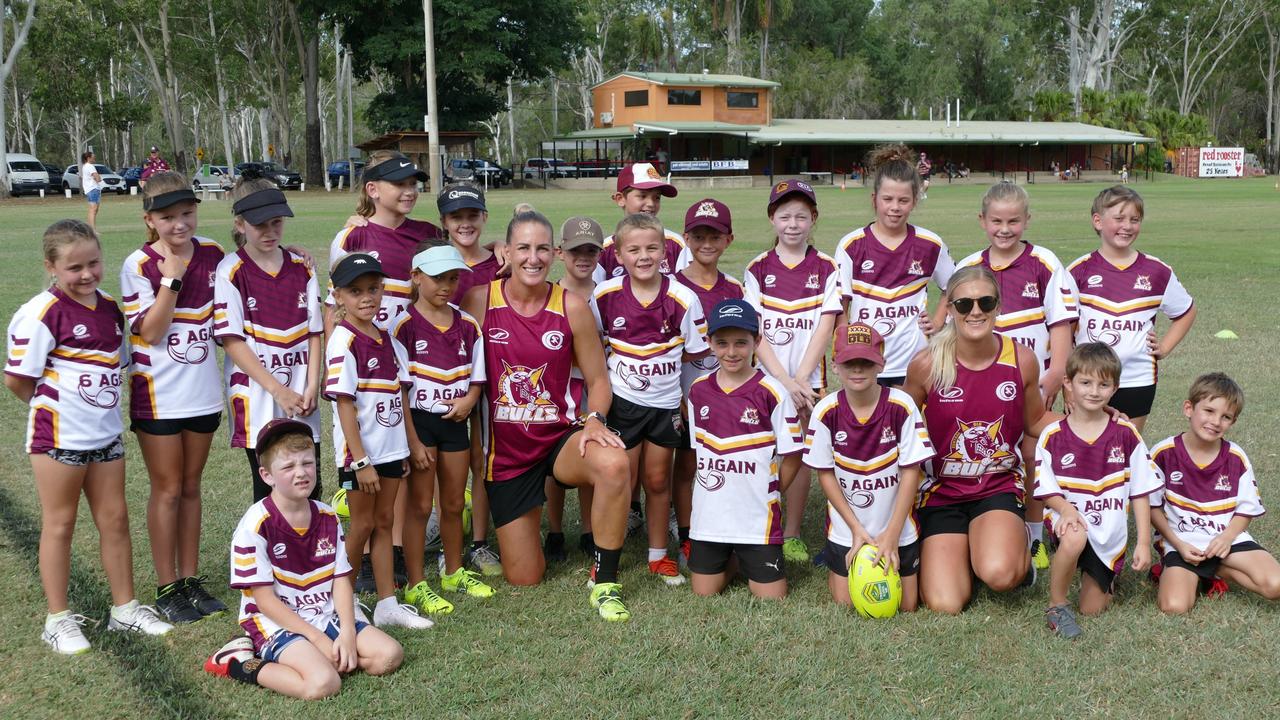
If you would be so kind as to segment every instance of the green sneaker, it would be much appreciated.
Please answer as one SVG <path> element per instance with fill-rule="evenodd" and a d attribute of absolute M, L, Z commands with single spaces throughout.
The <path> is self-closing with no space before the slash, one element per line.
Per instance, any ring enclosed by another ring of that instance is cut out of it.
<path fill-rule="evenodd" d="M 494 589 L 480 580 L 476 572 L 461 567 L 452 574 L 441 574 L 441 585 L 443 590 L 453 592 L 465 592 L 468 596 L 478 598 L 490 598 L 496 593 Z"/>
<path fill-rule="evenodd" d="M 807 546 L 801 538 L 797 537 L 786 537 L 783 543 L 783 552 L 785 560 L 789 562 L 802 564 L 808 562 L 810 558 Z"/>
<path fill-rule="evenodd" d="M 1050 560 L 1046 544 L 1038 540 L 1033 540 L 1031 547 L 1031 554 L 1033 564 L 1038 571 L 1048 570 L 1050 566 Z"/>
<path fill-rule="evenodd" d="M 614 622 L 624 622 L 630 620 L 630 613 L 625 606 L 622 600 L 621 585 L 617 583 L 598 583 L 592 589 L 590 595 L 591 606 L 598 610 L 600 617 L 607 621 Z"/>
<path fill-rule="evenodd" d="M 429 614 L 450 614 L 454 609 L 453 604 L 435 593 L 424 580 L 405 591 L 404 596 L 405 601 L 422 612 Z"/>

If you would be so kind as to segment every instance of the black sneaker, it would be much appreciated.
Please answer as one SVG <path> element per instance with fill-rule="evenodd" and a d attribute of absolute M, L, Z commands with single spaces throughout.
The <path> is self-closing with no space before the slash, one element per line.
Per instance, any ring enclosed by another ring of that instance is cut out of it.
<path fill-rule="evenodd" d="M 404 554 L 403 548 L 399 546 L 393 546 L 393 581 L 396 588 L 404 588 L 407 584 L 407 563 Z"/>
<path fill-rule="evenodd" d="M 354 583 L 354 592 L 361 594 L 369 594 L 376 593 L 376 583 L 374 578 L 371 559 L 367 553 L 362 556 L 361 566 Z"/>
<path fill-rule="evenodd" d="M 578 546 L 580 551 L 589 557 L 594 558 L 596 548 L 594 542 L 593 534 L 588 532 L 580 535 Z"/>
<path fill-rule="evenodd" d="M 567 554 L 565 550 L 565 538 L 563 533 L 553 533 L 549 532 L 546 537 L 543 548 L 544 556 L 547 561 L 562 562 L 567 560 Z"/>
<path fill-rule="evenodd" d="M 208 593 L 203 586 L 208 579 L 204 576 L 192 576 L 179 581 L 183 593 L 194 607 L 205 617 L 218 615 L 229 609 L 222 601 Z"/>
<path fill-rule="evenodd" d="M 176 625 L 193 623 L 203 619 L 204 615 L 192 603 L 185 592 L 183 580 L 180 580 L 157 589 L 155 606 L 168 622 Z"/>

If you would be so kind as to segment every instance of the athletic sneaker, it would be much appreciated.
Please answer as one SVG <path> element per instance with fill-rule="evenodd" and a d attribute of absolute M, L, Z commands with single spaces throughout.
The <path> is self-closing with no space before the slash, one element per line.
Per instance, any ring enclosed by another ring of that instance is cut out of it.
<path fill-rule="evenodd" d="M 469 597 L 482 598 L 492 597 L 495 593 L 494 589 L 479 579 L 479 574 L 461 567 L 452 574 L 441 574 L 441 586 L 444 591 L 455 592 L 465 592 Z"/>
<path fill-rule="evenodd" d="M 602 619 L 612 622 L 624 622 L 630 619 L 630 613 L 623 602 L 620 583 L 599 583 L 592 588 L 590 595 L 590 603 L 598 612 Z"/>
<path fill-rule="evenodd" d="M 407 589 L 404 594 L 405 601 L 421 611 L 430 614 L 450 614 L 454 609 L 453 604 L 441 597 L 432 590 L 424 580 Z"/>
<path fill-rule="evenodd" d="M 373 615 L 374 625 L 380 627 L 402 627 L 410 629 L 427 629 L 434 626 L 434 622 L 427 618 L 421 616 L 417 609 L 411 605 L 399 603 L 393 603 L 385 605 L 380 603 L 375 606 Z"/>
<path fill-rule="evenodd" d="M 393 546 L 393 582 L 396 588 L 402 588 L 406 586 L 407 582 L 407 562 L 404 555 L 403 547 L 397 546 Z"/>
<path fill-rule="evenodd" d="M 644 518 L 642 512 L 634 507 L 628 511 L 627 528 L 627 537 L 633 537 L 646 527 Z"/>
<path fill-rule="evenodd" d="M 500 558 L 487 543 L 478 547 L 474 547 L 469 553 L 467 564 L 471 565 L 476 571 L 485 576 L 498 576 L 502 574 L 502 568 Z"/>
<path fill-rule="evenodd" d="M 1219 577 L 1215 577 L 1209 581 L 1200 581 L 1203 588 L 1203 594 L 1208 598 L 1215 598 L 1220 597 L 1228 592 L 1229 587 L 1225 580 Z"/>
<path fill-rule="evenodd" d="M 1071 609 L 1065 605 L 1051 606 L 1046 612 L 1046 619 L 1049 628 L 1058 635 L 1066 639 L 1075 639 L 1082 635 L 1083 631 L 1078 624 L 1075 616 Z"/>
<path fill-rule="evenodd" d="M 805 563 L 809 561 L 810 555 L 807 546 L 801 538 L 797 537 L 786 537 L 783 543 L 783 552 L 785 560 L 794 563 Z"/>
<path fill-rule="evenodd" d="M 686 540 L 680 543 L 677 559 L 681 573 L 689 572 L 688 564 L 691 551 L 691 540 Z"/>
<path fill-rule="evenodd" d="M 70 610 L 47 616 L 41 638 L 55 652 L 65 655 L 75 655 L 87 652 L 92 647 L 80 628 L 87 623 L 97 623 L 87 616 L 71 613 Z"/>
<path fill-rule="evenodd" d="M 1038 578 L 1038 572 L 1035 563 L 1031 561 L 1028 570 L 1018 588 L 1028 588 L 1034 586 Z"/>
<path fill-rule="evenodd" d="M 443 551 L 437 554 L 438 575 L 443 578 L 446 574 L 446 562 L 445 557 Z"/>
<path fill-rule="evenodd" d="M 227 610 L 227 606 L 223 602 L 206 591 L 204 585 L 207 581 L 206 576 L 192 576 L 179 581 L 183 593 L 195 608 L 205 617 L 219 615 Z"/>
<path fill-rule="evenodd" d="M 670 510 L 668 521 L 668 530 L 671 541 L 678 544 L 680 542 L 679 535 L 679 527 L 678 522 L 674 508 Z"/>
<path fill-rule="evenodd" d="M 135 632 L 153 636 L 167 635 L 175 626 L 163 620 L 155 607 L 142 605 L 135 598 L 125 605 L 118 608 L 111 608 L 108 630 Z"/>
<path fill-rule="evenodd" d="M 358 594 L 371 594 L 376 593 L 376 583 L 373 572 L 371 559 L 369 554 L 364 554 L 362 557 L 361 567 L 354 581 L 354 592 Z"/>
<path fill-rule="evenodd" d="M 548 532 L 543 545 L 543 551 L 545 559 L 549 562 L 562 562 L 567 560 L 567 554 L 565 548 L 565 538 L 563 533 L 556 533 Z"/>
<path fill-rule="evenodd" d="M 1156 584 L 1159 584 L 1163 569 L 1162 563 L 1156 561 L 1150 568 L 1148 572 L 1148 577 L 1150 581 Z"/>
<path fill-rule="evenodd" d="M 1033 563 L 1037 570 L 1047 570 L 1050 566 L 1050 560 L 1047 547 L 1043 542 L 1037 539 L 1032 541 L 1030 551 Z"/>
<path fill-rule="evenodd" d="M 362 622 L 367 624 L 371 624 L 368 616 L 369 610 L 368 606 L 357 598 L 354 603 L 354 617 L 357 621 Z"/>
<path fill-rule="evenodd" d="M 241 635 L 230 640 L 206 660 L 203 666 L 204 671 L 219 677 L 228 677 L 229 663 L 233 658 L 243 663 L 254 657 L 254 648 L 251 640 L 246 636 Z"/>
<path fill-rule="evenodd" d="M 676 562 L 668 556 L 665 556 L 660 559 L 648 563 L 650 573 L 658 576 L 669 586 L 679 586 L 686 582 L 686 578 L 682 575 Z"/>
<path fill-rule="evenodd" d="M 345 520 L 349 518 L 349 509 L 346 496 L 348 491 L 342 488 L 338 488 L 332 497 L 330 503 L 338 517 Z"/>
<path fill-rule="evenodd" d="M 157 590 L 155 606 L 168 622 L 174 624 L 189 624 L 203 619 L 204 615 L 192 602 L 184 588 L 184 582 L 180 580 L 162 587 Z"/>

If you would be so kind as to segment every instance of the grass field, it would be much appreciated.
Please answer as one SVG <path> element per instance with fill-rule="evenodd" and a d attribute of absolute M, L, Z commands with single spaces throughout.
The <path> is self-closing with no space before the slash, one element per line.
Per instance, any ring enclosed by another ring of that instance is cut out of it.
<path fill-rule="evenodd" d="M 73 558 L 71 607 L 104 623 L 88 632 L 95 651 L 73 659 L 55 656 L 38 640 L 45 609 L 36 571 L 39 513 L 22 441 L 27 407 L 10 397 L 0 404 L 0 609 L 7 631 L 0 638 L 0 718 L 284 717 L 312 712 L 331 717 L 903 717 L 1269 717 L 1280 698 L 1280 609 L 1239 591 L 1200 604 L 1189 617 L 1167 618 L 1157 612 L 1153 586 L 1131 573 L 1122 577 L 1115 607 L 1101 618 L 1084 621 L 1086 636 L 1074 644 L 1055 639 L 1043 625 L 1047 578 L 1030 590 L 999 596 L 982 591 L 962 617 L 943 617 L 924 611 L 887 621 L 864 621 L 830 603 L 822 570 L 790 566 L 791 595 L 785 602 L 766 605 L 737 585 L 717 599 L 695 599 L 686 587 L 672 590 L 642 574 L 643 542 L 628 543 L 622 575 L 634 620 L 620 627 L 600 622 L 586 604 L 586 560 L 575 552 L 537 588 L 515 589 L 498 582 L 499 595 L 488 602 L 464 599 L 430 632 L 394 634 L 406 645 L 404 668 L 390 678 L 351 677 L 339 696 L 314 707 L 204 674 L 200 663 L 235 631 L 234 614 L 179 628 L 164 639 L 137 639 L 104 632 L 109 598 L 97 558 L 97 536 L 83 502 Z M 1170 263 L 1198 302 L 1199 318 L 1187 341 L 1162 366 L 1160 388 L 1147 435 L 1152 442 L 1182 429 L 1181 399 L 1198 372 L 1219 368 L 1239 379 L 1248 394 L 1248 405 L 1233 436 L 1252 456 L 1265 501 L 1280 502 L 1274 487 L 1280 467 L 1275 286 L 1280 260 L 1280 196 L 1270 180 L 1209 182 L 1163 179 L 1135 186 L 1147 197 L 1147 217 L 1138 247 Z M 84 217 L 85 203 L 78 199 L 4 201 L 0 207 L 0 322 L 45 284 L 38 245 L 44 227 L 63 216 Z M 243 453 L 230 451 L 221 431 L 206 471 L 202 571 L 225 589 L 229 537 L 250 496 Z M 1033 220 L 1027 237 L 1069 261 L 1096 246 L 1087 211 L 1099 184 L 1032 186 Z M 985 243 L 974 218 L 983 186 L 935 186 L 912 220 L 941 234 L 957 260 Z M 537 191 L 491 192 L 491 238 L 501 232 L 515 202 L 530 201 L 557 224 L 570 214 L 588 213 L 610 226 L 619 215 L 603 192 Z M 329 240 L 355 205 L 349 194 L 290 195 L 297 217 L 289 221 L 286 238 L 325 258 Z M 739 277 L 746 261 L 768 245 L 764 189 L 717 191 L 736 214 L 737 237 L 722 268 Z M 138 198 L 105 198 L 99 218 L 109 271 L 103 289 L 116 294 L 120 262 L 143 239 Z M 153 600 L 154 582 L 144 523 L 148 482 L 135 442 L 129 440 L 128 477 L 136 583 L 143 603 Z M 821 188 L 817 243 L 829 253 L 840 235 L 870 219 L 867 191 Z M 200 233 L 229 244 L 230 205 L 212 201 L 202 204 Z M 820 492 L 814 484 L 805 536 L 811 548 L 820 546 Z M 1280 549 L 1280 521 L 1264 516 L 1252 530 L 1263 545 Z M 665 202 L 662 216 L 676 229 L 698 190 Z M 1240 335 L 1237 341 L 1216 340 L 1212 334 L 1227 327 Z M 420 218 L 435 215 L 431 200 L 422 200 Z M 219 594 L 235 609 L 232 591 Z"/>

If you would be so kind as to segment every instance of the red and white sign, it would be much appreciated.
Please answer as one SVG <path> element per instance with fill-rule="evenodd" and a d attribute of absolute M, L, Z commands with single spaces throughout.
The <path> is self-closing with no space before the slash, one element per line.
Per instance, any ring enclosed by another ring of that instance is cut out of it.
<path fill-rule="evenodd" d="M 1238 147 L 1210 147 L 1200 148 L 1199 167 L 1199 177 L 1204 178 L 1233 177 L 1243 177 L 1244 171 L 1245 149 Z"/>

